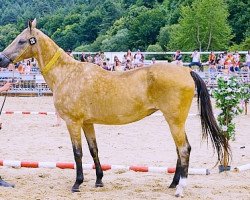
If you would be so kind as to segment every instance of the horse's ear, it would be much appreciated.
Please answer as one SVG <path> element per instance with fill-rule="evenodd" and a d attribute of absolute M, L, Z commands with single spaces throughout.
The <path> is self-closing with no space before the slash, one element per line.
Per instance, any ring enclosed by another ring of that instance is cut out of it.
<path fill-rule="evenodd" d="M 36 18 L 33 20 L 29 20 L 28 25 L 29 29 L 31 30 L 35 28 L 36 28 L 36 24 L 37 24 Z"/>

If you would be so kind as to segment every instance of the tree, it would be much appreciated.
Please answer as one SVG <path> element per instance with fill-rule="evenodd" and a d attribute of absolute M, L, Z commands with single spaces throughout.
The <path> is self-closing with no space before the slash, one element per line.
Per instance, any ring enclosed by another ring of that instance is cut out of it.
<path fill-rule="evenodd" d="M 128 45 L 129 40 L 129 36 L 128 31 L 127 29 L 122 29 L 118 31 L 116 35 L 111 37 L 107 38 L 104 40 L 102 42 L 101 50 L 104 51 L 127 51 L 129 48 L 129 43 Z"/>
<path fill-rule="evenodd" d="M 100 12 L 97 11 L 90 14 L 81 24 L 81 21 L 78 27 L 78 34 L 81 39 L 82 37 L 82 41 L 87 43 L 91 43 L 94 42 L 98 35 L 101 29 L 100 25 L 101 25 L 103 18 L 102 20 L 102 16 Z"/>
<path fill-rule="evenodd" d="M 181 18 L 178 26 L 174 28 L 170 35 L 170 42 L 169 46 L 171 49 L 176 48 L 184 50 L 189 50 L 196 49 L 208 51 L 211 50 L 216 50 L 227 49 L 229 45 L 230 40 L 232 37 L 231 33 L 231 29 L 227 21 L 228 14 L 227 7 L 223 0 L 194 0 L 191 6 L 186 6 L 181 8 Z"/>
<path fill-rule="evenodd" d="M 19 33 L 19 31 L 18 31 L 16 26 L 12 24 L 8 24 L 4 26 L 0 26 L 0 51 L 4 50 L 9 44 L 10 41 L 14 40 Z"/>
<path fill-rule="evenodd" d="M 233 31 L 235 34 L 233 40 L 237 44 L 238 44 L 244 40 L 247 31 L 250 32 L 250 1 L 248 0 L 226 0 L 227 3 L 229 8 L 229 23 L 232 27 Z"/>
<path fill-rule="evenodd" d="M 144 12 L 142 12 L 136 17 L 132 19 L 131 18 L 131 23 L 129 27 L 130 32 L 129 30 L 130 43 L 131 49 L 135 48 L 139 48 L 143 50 L 145 50 L 149 44 L 155 44 L 157 40 L 157 36 L 159 33 L 161 27 L 165 25 L 165 13 L 163 10 L 159 9 L 151 9 Z"/>
<path fill-rule="evenodd" d="M 169 43 L 170 39 L 171 26 L 167 25 L 168 26 L 165 26 L 161 28 L 158 36 L 157 39 L 159 43 L 159 44 L 163 50 L 167 50 L 167 44 Z"/>

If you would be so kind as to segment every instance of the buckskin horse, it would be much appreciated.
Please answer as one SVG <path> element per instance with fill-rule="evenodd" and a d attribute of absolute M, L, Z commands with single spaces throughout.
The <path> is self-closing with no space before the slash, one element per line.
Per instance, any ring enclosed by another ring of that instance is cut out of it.
<path fill-rule="evenodd" d="M 125 72 L 109 72 L 92 63 L 80 62 L 74 59 L 68 55 L 60 48 L 47 36 L 36 28 L 36 20 L 28 22 L 28 27 L 21 33 L 15 39 L 0 55 L 0 67 L 7 67 L 10 62 L 15 63 L 28 58 L 32 57 L 36 59 L 46 82 L 53 93 L 55 107 L 61 117 L 65 122 L 71 138 L 76 166 L 76 179 L 71 192 L 79 192 L 79 187 L 83 181 L 81 131 L 83 129 L 96 170 L 96 180 L 95 187 L 103 187 L 102 177 L 103 173 L 99 159 L 95 133 L 94 124 L 119 125 L 133 122 L 141 119 L 159 110 L 163 113 L 164 117 L 169 125 L 171 133 L 175 143 L 178 157 L 177 159 L 176 170 L 170 188 L 176 188 L 175 196 L 183 196 L 183 192 L 186 185 L 186 179 L 188 175 L 189 160 L 191 149 L 185 131 L 185 124 L 194 94 L 197 87 L 198 103 L 200 113 L 203 136 L 206 137 L 209 135 L 218 157 L 218 162 L 228 163 L 230 151 L 228 140 L 221 131 L 214 117 L 208 91 L 204 82 L 197 73 L 188 68 L 178 66 L 171 64 L 163 64 L 157 63 L 150 66 Z M 0 184 L 7 184 L 3 179 Z"/>

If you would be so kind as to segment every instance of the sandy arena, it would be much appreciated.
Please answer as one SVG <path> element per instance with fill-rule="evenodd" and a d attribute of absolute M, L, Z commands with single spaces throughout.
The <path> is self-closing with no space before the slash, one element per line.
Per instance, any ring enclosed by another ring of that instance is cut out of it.
<path fill-rule="evenodd" d="M 84 170 L 85 179 L 80 188 L 81 192 L 72 194 L 70 190 L 75 180 L 75 170 L 69 169 L 37 169 L 0 167 L 0 174 L 5 181 L 15 184 L 15 188 L 6 188 L 0 187 L 0 200 L 22 200 L 26 199 L 37 200 L 69 200 L 73 199 L 102 200 L 132 200 L 147 199 L 151 200 L 170 199 L 177 199 L 174 197 L 175 189 L 168 189 L 174 174 L 148 173 L 118 170 L 104 171 L 104 188 L 95 188 L 95 170 Z M 99 157 L 102 164 L 121 165 L 139 165 L 157 167 L 175 167 L 176 161 L 176 150 L 168 126 L 162 116 L 150 116 L 138 122 L 121 126 L 114 126 L 96 125 L 96 133 L 99 151 Z M 64 123 L 59 127 L 53 127 L 57 118 L 53 115 L 28 115 L 14 114 L 10 115 L 2 114 L 1 119 L 3 126 L 0 135 L 0 160 L 12 160 L 64 162 L 74 162 L 70 138 Z M 190 163 L 190 168 L 210 168 L 212 175 L 190 175 L 184 199 L 198 200 L 196 199 L 205 199 L 250 200 L 250 170 L 238 173 L 234 172 L 218 173 L 218 167 L 213 168 L 217 159 L 209 142 L 207 146 L 206 141 L 201 142 L 201 131 L 200 120 L 198 116 L 189 116 L 186 125 L 186 130 L 192 149 Z M 236 118 L 236 141 L 230 141 L 233 154 L 232 168 L 250 163 L 250 114 L 242 115 Z M 52 97 L 7 97 L 6 103 L 3 110 L 20 111 L 55 111 Z M 93 162 L 83 135 L 83 164 L 89 164 Z M 189 113 L 198 113 L 195 100 Z M 0 97 L 0 104 L 4 98 Z"/>

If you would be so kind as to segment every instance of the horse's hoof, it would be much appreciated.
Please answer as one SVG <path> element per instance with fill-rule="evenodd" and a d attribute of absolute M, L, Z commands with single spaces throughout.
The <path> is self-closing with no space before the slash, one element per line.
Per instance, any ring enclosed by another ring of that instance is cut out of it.
<path fill-rule="evenodd" d="M 0 186 L 6 187 L 10 187 L 14 188 L 14 184 L 12 184 L 8 183 L 1 179 L 0 180 Z"/>
<path fill-rule="evenodd" d="M 176 184 L 172 183 L 169 187 L 170 188 L 176 188 Z"/>
<path fill-rule="evenodd" d="M 95 187 L 103 187 L 105 185 L 101 182 L 103 181 L 96 183 L 95 182 Z"/>
<path fill-rule="evenodd" d="M 71 191 L 73 192 L 71 193 L 80 192 L 79 188 L 76 188 L 72 187 Z"/>

